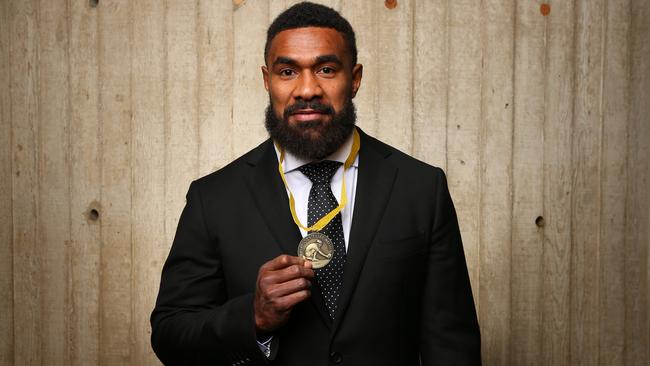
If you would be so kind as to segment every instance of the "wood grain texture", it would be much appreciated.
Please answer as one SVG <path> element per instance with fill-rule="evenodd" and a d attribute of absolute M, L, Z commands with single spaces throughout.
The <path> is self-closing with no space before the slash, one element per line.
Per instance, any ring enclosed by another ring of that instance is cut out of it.
<path fill-rule="evenodd" d="M 14 320 L 14 365 L 39 365 L 43 362 L 42 311 L 42 259 L 41 248 L 38 244 L 38 207 L 40 203 L 38 195 L 38 174 L 37 167 L 39 106 L 38 99 L 39 74 L 38 51 L 39 38 L 37 8 L 34 1 L 10 2 L 11 26 L 10 60 L 11 88 L 11 116 L 13 143 L 12 147 L 12 161 L 13 250 L 14 280 L 13 284 Z"/>
<path fill-rule="evenodd" d="M 165 82 L 165 143 L 166 147 L 165 160 L 165 216 L 166 242 L 171 243 L 181 211 L 185 203 L 184 195 L 189 183 L 198 176 L 199 160 L 198 89 L 197 14 L 198 10 L 197 3 L 189 1 L 167 1 L 165 13 L 166 57 Z"/>
<path fill-rule="evenodd" d="M 13 285 L 14 276 L 13 259 L 13 241 L 12 182 L 13 178 L 12 163 L 12 130 L 11 107 L 11 59 L 10 55 L 11 45 L 10 22 L 11 18 L 9 2 L 0 2 L 0 9 L 0 310 L 0 360 L 0 366 L 14 365 L 14 326 Z"/>
<path fill-rule="evenodd" d="M 629 39 L 630 1 L 616 2 L 606 1 L 604 30 L 602 103 L 602 129 L 600 175 L 601 188 L 599 234 L 601 243 L 598 252 L 600 260 L 599 269 L 599 287 L 598 364 L 604 366 L 624 364 L 625 348 L 625 232 L 627 186 L 620 183 L 629 179 L 629 167 L 627 163 L 627 137 L 630 132 L 628 127 L 629 115 L 629 79 L 630 65 L 628 57 L 629 51 Z"/>
<path fill-rule="evenodd" d="M 199 121 L 199 175 L 205 175 L 224 166 L 235 158 L 233 154 L 232 132 L 233 86 L 233 16 L 232 7 L 227 1 L 217 1 L 203 0 L 199 2 L 197 25 L 198 39 L 198 93 L 199 103 L 198 107 Z"/>
<path fill-rule="evenodd" d="M 129 364 L 131 357 L 132 287 L 132 170 L 131 166 L 132 122 L 131 56 L 132 44 L 132 2 L 124 0 L 102 1 L 98 9 L 99 75 L 99 112 L 101 156 L 100 161 L 101 170 L 100 222 L 101 226 L 100 281 L 100 345 L 101 351 L 99 363 L 104 365 L 120 365 Z"/>
<path fill-rule="evenodd" d="M 414 5 L 413 32 L 413 84 L 413 99 L 412 148 L 413 156 L 428 163 L 446 170 L 447 156 L 447 116 L 448 64 L 448 32 L 447 19 L 448 13 L 447 2 L 442 0 L 435 1 L 416 1 Z"/>
<path fill-rule="evenodd" d="M 266 29 L 270 21 L 269 3 L 261 1 L 250 1 L 235 9 L 233 16 L 233 71 L 234 75 L 232 95 L 233 101 L 232 117 L 233 129 L 232 134 L 233 156 L 239 156 L 250 149 L 257 145 L 267 137 L 264 127 L 264 111 L 268 103 L 268 96 L 264 89 L 261 68 L 265 61 L 263 56 L 263 52 L 266 38 Z"/>
<path fill-rule="evenodd" d="M 650 14 L 650 3 L 636 0 L 632 2 L 631 12 L 630 57 L 630 103 L 628 149 L 628 165 L 631 173 L 627 181 L 625 254 L 625 333 L 626 365 L 643 365 L 648 363 L 650 350 L 648 348 L 650 333 L 649 273 L 648 262 L 650 235 L 649 219 L 650 190 L 650 143 L 650 107 L 648 101 L 650 97 L 650 46 L 647 41 L 650 36 L 650 28 L 648 21 Z"/>
<path fill-rule="evenodd" d="M 571 336 L 570 345 L 571 365 L 593 365 L 598 363 L 599 273 L 599 251 L 601 243 L 599 232 L 593 229 L 599 226 L 601 213 L 600 206 L 601 200 L 600 177 L 599 173 L 602 123 L 602 73 L 604 58 L 603 51 L 604 1 L 576 1 L 575 6 L 575 58 L 572 155 L 573 170 L 571 183 L 573 192 L 571 206 L 571 221 L 572 225 L 570 290 L 571 296 Z"/>
<path fill-rule="evenodd" d="M 514 99 L 513 112 L 514 116 L 512 177 L 513 195 L 512 201 L 511 296 L 511 337 L 510 364 L 515 365 L 538 365 L 541 358 L 542 299 L 541 294 L 542 287 L 543 229 L 543 194 L 544 138 L 545 80 L 546 46 L 545 42 L 546 18 L 540 15 L 538 2 L 517 3 L 515 16 Z"/>
<path fill-rule="evenodd" d="M 165 235 L 165 179 L 167 172 L 165 168 L 166 151 L 165 118 L 166 103 L 165 94 L 165 11 L 164 2 L 152 0 L 133 2 L 133 18 L 132 91 L 132 106 L 133 110 L 132 125 L 132 215 L 131 223 L 132 235 L 132 275 L 131 279 L 132 313 L 131 333 L 132 337 L 132 353 L 130 359 L 131 365 L 150 365 L 159 363 L 150 346 L 151 329 L 149 319 L 159 285 L 161 269 L 170 246 Z M 178 190 L 182 190 L 179 183 Z"/>
<path fill-rule="evenodd" d="M 367 133 L 377 136 L 379 115 L 377 107 L 379 99 L 379 90 L 376 86 L 378 81 L 380 69 L 378 63 L 379 46 L 378 29 L 381 25 L 377 19 L 382 6 L 379 2 L 344 0 L 341 9 L 341 14 L 354 26 L 358 53 L 357 62 L 363 65 L 363 75 L 361 85 L 354 100 L 357 113 L 357 125 Z M 357 31 L 361 29 L 365 31 Z"/>
<path fill-rule="evenodd" d="M 551 2 L 552 16 L 548 18 L 546 38 L 547 50 L 546 59 L 544 143 L 544 211 L 543 216 L 546 224 L 544 229 L 542 307 L 542 348 L 540 364 L 558 366 L 570 365 L 571 330 L 570 315 L 570 301 L 571 241 L 572 185 L 573 167 L 571 163 L 573 136 L 572 132 L 574 81 L 574 8 L 572 2 L 557 1 Z"/>
<path fill-rule="evenodd" d="M 413 133 L 412 129 L 413 109 L 413 44 L 414 10 L 410 1 L 403 1 L 397 8 L 391 9 L 381 6 L 378 11 L 377 20 L 379 27 L 376 29 L 379 47 L 377 57 L 379 73 L 374 88 L 378 88 L 378 100 L 374 107 L 378 114 L 377 129 L 375 136 L 408 154 L 412 154 L 412 147 Z M 387 70 L 400 70 L 396 73 L 388 72 Z"/>
<path fill-rule="evenodd" d="M 484 355 L 484 363 L 493 365 L 509 364 L 511 342 L 510 327 L 511 302 L 512 168 L 513 106 L 514 24 L 515 2 L 510 0 L 504 0 L 483 4 L 481 27 L 483 54 L 482 60 L 481 91 L 480 173 L 481 183 L 479 230 L 479 266 L 480 270 L 478 300 L 481 305 L 479 315 L 483 329 L 490 337 L 483 337 L 482 348 Z"/>
<path fill-rule="evenodd" d="M 71 116 L 69 133 L 70 149 L 70 238 L 69 256 L 67 263 L 68 271 L 69 317 L 67 325 L 69 344 L 69 365 L 97 365 L 100 357 L 100 264 L 101 240 L 100 221 L 104 213 L 100 201 L 101 185 L 99 103 L 98 38 L 98 11 L 84 2 L 71 2 L 69 7 L 68 26 L 69 31 L 70 103 Z M 93 216 L 92 210 L 96 210 L 98 217 Z"/>
<path fill-rule="evenodd" d="M 481 110 L 481 67 L 482 61 L 481 11 L 480 2 L 471 0 L 448 1 L 449 47 L 448 70 L 449 76 L 447 129 L 447 170 L 449 186 L 459 218 L 459 223 L 463 238 L 463 242 L 474 298 L 479 300 L 479 217 L 480 183 L 479 162 Z M 477 302 L 477 311 L 479 311 L 481 304 Z"/>
<path fill-rule="evenodd" d="M 67 8 L 65 0 L 55 1 L 39 2 L 39 47 L 38 140 L 37 156 L 38 166 L 38 196 L 39 202 L 37 216 L 38 245 L 43 266 L 41 270 L 42 308 L 43 316 L 40 336 L 43 340 L 42 351 L 46 362 L 51 365 L 68 365 L 67 343 L 66 310 L 68 306 L 66 266 L 70 235 L 69 144 L 69 123 L 70 119 L 68 77 L 68 39 Z"/>

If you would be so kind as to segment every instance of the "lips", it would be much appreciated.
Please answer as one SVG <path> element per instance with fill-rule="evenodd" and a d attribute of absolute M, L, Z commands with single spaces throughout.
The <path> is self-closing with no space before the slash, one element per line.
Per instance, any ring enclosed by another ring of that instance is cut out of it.
<path fill-rule="evenodd" d="M 284 115 L 286 119 L 291 118 L 297 121 L 309 121 L 320 120 L 326 115 L 333 115 L 334 111 L 331 106 L 317 102 L 307 102 L 299 100 L 295 103 L 285 108 Z"/>
<path fill-rule="evenodd" d="M 325 113 L 322 112 L 314 109 L 299 109 L 301 110 L 297 110 L 291 114 L 295 120 L 302 121 L 306 121 L 318 119 L 322 118 L 322 117 Z"/>
<path fill-rule="evenodd" d="M 319 110 L 308 108 L 306 109 L 300 109 L 293 112 L 292 114 L 315 114 L 313 113 L 323 114 L 323 112 Z"/>

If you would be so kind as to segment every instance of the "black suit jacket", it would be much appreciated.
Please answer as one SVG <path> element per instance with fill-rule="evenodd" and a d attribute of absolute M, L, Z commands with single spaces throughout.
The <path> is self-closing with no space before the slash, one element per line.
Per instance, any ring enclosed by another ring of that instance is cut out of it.
<path fill-rule="evenodd" d="M 341 292 L 335 322 L 330 319 L 317 286 L 313 286 L 311 298 L 295 307 L 287 324 L 274 334 L 274 361 L 267 360 L 258 348 L 253 317 L 253 297 L 259 266 L 282 253 L 295 255 L 301 235 L 290 214 L 287 195 L 277 171 L 277 159 L 272 142 L 268 140 L 224 168 L 192 183 L 171 250 L 163 269 L 159 296 L 151 317 L 153 349 L 165 364 L 255 365 L 269 363 L 275 365 L 422 365 L 480 365 L 480 336 L 456 215 L 442 170 L 423 163 L 361 132 L 361 145 L 354 212 Z"/>

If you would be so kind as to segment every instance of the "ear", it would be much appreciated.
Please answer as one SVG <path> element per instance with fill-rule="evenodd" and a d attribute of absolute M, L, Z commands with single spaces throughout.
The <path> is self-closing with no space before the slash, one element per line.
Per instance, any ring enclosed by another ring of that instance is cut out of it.
<path fill-rule="evenodd" d="M 352 95 L 353 99 L 356 95 L 356 94 L 360 87 L 362 78 L 363 71 L 363 67 L 362 64 L 357 64 L 353 67 L 352 74 Z"/>
<path fill-rule="evenodd" d="M 269 72 L 267 67 L 265 66 L 261 66 L 261 70 L 263 75 L 264 86 L 268 93 L 269 89 Z"/>

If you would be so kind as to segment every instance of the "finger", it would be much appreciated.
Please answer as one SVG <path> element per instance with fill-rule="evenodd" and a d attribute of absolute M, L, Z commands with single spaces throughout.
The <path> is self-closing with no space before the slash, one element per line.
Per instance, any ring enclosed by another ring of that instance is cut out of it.
<path fill-rule="evenodd" d="M 294 265 L 302 265 L 306 261 L 302 258 L 288 255 L 284 254 L 277 257 L 263 264 L 260 270 L 273 271 L 288 267 Z"/>
<path fill-rule="evenodd" d="M 292 293 L 282 297 L 274 299 L 271 303 L 272 303 L 275 310 L 280 313 L 289 311 L 297 304 L 309 298 L 311 294 L 310 290 L 306 289 L 296 292 Z"/>
<path fill-rule="evenodd" d="M 298 278 L 303 278 L 312 279 L 314 276 L 314 272 L 311 268 L 306 268 L 301 264 L 299 265 L 295 265 L 278 270 L 270 272 L 265 273 L 264 276 L 268 276 L 274 280 L 271 280 L 275 283 L 281 283 L 289 281 Z"/>
<path fill-rule="evenodd" d="M 293 280 L 303 278 L 309 280 L 313 279 L 314 275 L 314 271 L 299 264 L 276 271 L 264 271 L 260 273 L 258 280 L 258 285 L 261 290 L 265 291 L 277 285 Z"/>
<path fill-rule="evenodd" d="M 277 284 L 268 288 L 264 292 L 264 296 L 271 299 L 275 298 L 279 298 L 297 292 L 307 289 L 311 287 L 311 282 L 305 278 L 301 277 L 301 278 L 294 279 L 286 282 Z"/>

